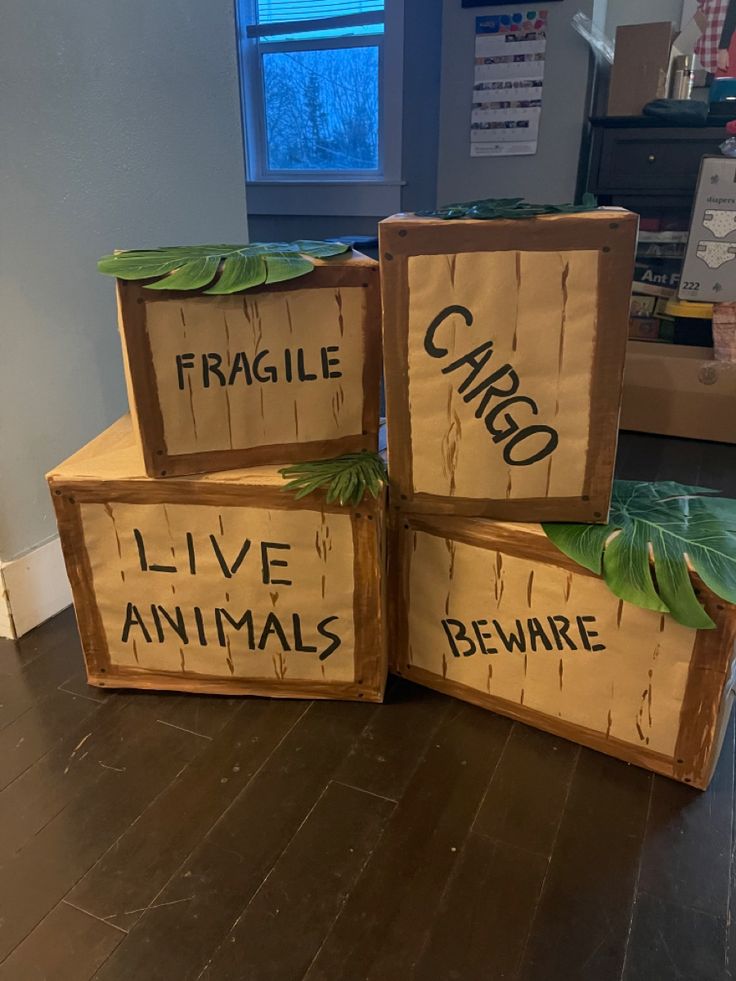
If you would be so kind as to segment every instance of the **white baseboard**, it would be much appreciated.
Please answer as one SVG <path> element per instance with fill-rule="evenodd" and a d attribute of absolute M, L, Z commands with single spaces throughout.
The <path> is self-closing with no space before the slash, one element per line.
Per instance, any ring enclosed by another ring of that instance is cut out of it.
<path fill-rule="evenodd" d="M 21 636 L 67 607 L 72 601 L 70 589 L 63 560 L 59 538 L 55 538 L 18 559 L 0 565 L 0 636 L 13 638 Z"/>
<path fill-rule="evenodd" d="M 0 638 L 4 638 L 15 639 L 16 635 L 5 589 L 2 568 L 0 564 Z"/>

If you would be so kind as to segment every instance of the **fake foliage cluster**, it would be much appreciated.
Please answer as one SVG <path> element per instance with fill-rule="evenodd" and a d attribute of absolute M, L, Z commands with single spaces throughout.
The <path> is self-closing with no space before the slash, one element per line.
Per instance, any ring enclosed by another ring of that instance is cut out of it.
<path fill-rule="evenodd" d="M 143 284 L 146 288 L 156 290 L 200 290 L 207 294 L 229 294 L 262 285 L 285 281 L 308 274 L 314 267 L 313 258 L 329 258 L 349 251 L 350 246 L 343 243 L 300 240 L 290 243 L 253 243 L 249 245 L 206 245 L 166 247 L 153 250 L 117 252 L 100 258 L 97 265 L 100 272 L 125 280 L 151 280 Z"/>
<path fill-rule="evenodd" d="M 361 452 L 344 455 L 330 460 L 300 463 L 284 468 L 279 471 L 285 478 L 291 478 L 282 490 L 293 492 L 297 500 L 319 490 L 326 490 L 325 503 L 358 506 L 368 492 L 376 499 L 386 482 L 386 468 L 382 459 L 377 453 Z"/>
<path fill-rule="evenodd" d="M 621 599 L 647 609 L 671 614 L 678 623 L 697 629 L 715 628 L 714 623 L 697 597 L 688 572 L 689 567 L 718 596 L 730 603 L 736 603 L 736 500 L 715 497 L 718 491 L 671 482 L 653 483 L 615 480 L 608 525 L 547 523 L 543 525 L 545 533 L 560 550 L 584 567 L 602 576 L 612 592 Z"/>

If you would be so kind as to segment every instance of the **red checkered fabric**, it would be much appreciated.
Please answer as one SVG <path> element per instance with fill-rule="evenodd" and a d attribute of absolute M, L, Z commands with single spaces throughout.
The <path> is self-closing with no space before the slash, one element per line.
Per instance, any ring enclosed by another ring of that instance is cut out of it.
<path fill-rule="evenodd" d="M 699 0 L 699 7 L 706 18 L 706 28 L 695 46 L 695 52 L 703 68 L 707 71 L 716 74 L 717 70 L 717 52 L 728 6 L 728 0 Z"/>

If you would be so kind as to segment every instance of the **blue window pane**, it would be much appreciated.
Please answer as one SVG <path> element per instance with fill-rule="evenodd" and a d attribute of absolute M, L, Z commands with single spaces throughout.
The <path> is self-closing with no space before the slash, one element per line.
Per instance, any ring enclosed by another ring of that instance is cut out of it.
<path fill-rule="evenodd" d="M 267 35 L 260 38 L 264 42 L 277 42 L 289 40 L 309 40 L 329 38 L 336 38 L 357 36 L 376 35 L 384 33 L 384 23 L 344 27 L 335 27 L 324 30 L 302 31 L 295 27 L 275 35 Z"/>
<path fill-rule="evenodd" d="M 270 170 L 378 170 L 378 47 L 370 47 L 264 53 L 262 57 L 267 129 L 268 163 Z"/>
<path fill-rule="evenodd" d="M 260 24 L 314 19 L 361 13 L 382 11 L 384 7 L 384 0 L 258 0 L 257 9 L 257 19 Z"/>

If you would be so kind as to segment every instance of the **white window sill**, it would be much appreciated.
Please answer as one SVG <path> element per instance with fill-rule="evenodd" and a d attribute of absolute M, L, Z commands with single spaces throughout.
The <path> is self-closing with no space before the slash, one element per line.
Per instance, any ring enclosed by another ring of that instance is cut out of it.
<path fill-rule="evenodd" d="M 255 215 L 345 215 L 359 217 L 383 217 L 400 211 L 402 180 L 357 179 L 347 180 L 259 180 L 247 182 L 247 202 L 248 212 Z"/>

